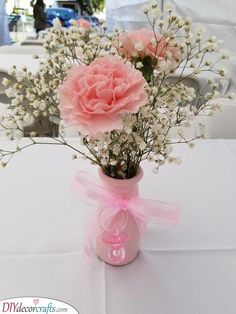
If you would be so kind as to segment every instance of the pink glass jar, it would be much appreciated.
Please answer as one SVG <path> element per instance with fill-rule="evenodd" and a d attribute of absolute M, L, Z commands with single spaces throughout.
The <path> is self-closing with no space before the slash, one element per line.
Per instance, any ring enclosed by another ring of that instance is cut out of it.
<path fill-rule="evenodd" d="M 140 230 L 138 225 L 139 221 L 126 209 L 121 209 L 106 227 L 100 225 L 101 231 L 96 241 L 96 253 L 99 258 L 105 262 L 112 265 L 124 265 L 129 263 L 135 259 L 139 251 L 140 234 Z M 101 169 L 99 171 L 100 178 L 108 191 L 110 191 L 119 195 L 123 198 L 128 199 L 132 197 L 137 196 L 139 192 L 138 187 L 138 182 L 142 179 L 143 173 L 142 169 L 139 168 L 136 176 L 130 179 L 114 179 L 105 175 Z"/>

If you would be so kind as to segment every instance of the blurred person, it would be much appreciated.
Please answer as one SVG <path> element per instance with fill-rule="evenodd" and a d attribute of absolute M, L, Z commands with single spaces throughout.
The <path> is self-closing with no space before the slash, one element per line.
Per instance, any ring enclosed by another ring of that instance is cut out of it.
<path fill-rule="evenodd" d="M 45 30 L 47 26 L 47 19 L 45 11 L 45 5 L 43 0 L 37 0 L 35 4 L 33 6 L 34 24 L 34 28 L 35 28 L 37 34 L 41 31 Z M 31 1 L 31 6 L 33 3 L 33 1 Z"/>
<path fill-rule="evenodd" d="M 0 46 L 4 45 L 8 45 L 12 42 L 11 41 L 8 24 L 6 10 L 6 1 L 4 0 L 0 0 Z"/>
<path fill-rule="evenodd" d="M 61 18 L 59 18 L 60 22 L 62 27 L 65 28 L 66 27 L 66 23 L 65 19 Z"/>

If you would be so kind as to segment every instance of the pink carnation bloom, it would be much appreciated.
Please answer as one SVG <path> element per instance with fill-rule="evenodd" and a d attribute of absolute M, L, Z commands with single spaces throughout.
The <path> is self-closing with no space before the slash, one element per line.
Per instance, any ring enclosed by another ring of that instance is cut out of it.
<path fill-rule="evenodd" d="M 130 65 L 125 63 L 116 56 L 107 56 L 94 60 L 89 66 L 73 66 L 69 72 L 67 78 L 59 89 L 60 101 L 59 107 L 62 119 L 67 123 L 74 125 L 82 134 L 86 135 L 95 136 L 99 133 L 123 128 L 121 113 L 134 113 L 138 112 L 140 107 L 146 104 L 148 100 L 148 96 L 145 88 L 147 84 L 140 71 L 136 70 Z"/>
<path fill-rule="evenodd" d="M 144 58 L 145 56 L 149 56 L 158 61 L 157 64 L 165 58 L 167 54 L 172 55 L 173 68 L 177 66 L 181 58 L 181 53 L 179 49 L 173 46 L 173 43 L 167 41 L 167 39 L 163 39 L 160 34 L 156 34 L 156 38 L 158 43 L 157 46 L 152 44 L 151 41 L 155 37 L 153 32 L 146 29 L 139 29 L 131 32 L 127 34 L 121 34 L 119 37 L 119 44 L 122 44 L 122 46 L 118 48 L 118 42 L 115 43 L 115 45 L 121 55 L 128 58 L 137 57 Z M 143 47 L 143 49 L 138 49 L 135 45 L 140 43 Z"/>
<path fill-rule="evenodd" d="M 90 28 L 90 23 L 86 20 L 82 18 L 81 18 L 77 20 L 77 24 L 78 26 L 83 28 L 85 30 L 89 30 Z"/>

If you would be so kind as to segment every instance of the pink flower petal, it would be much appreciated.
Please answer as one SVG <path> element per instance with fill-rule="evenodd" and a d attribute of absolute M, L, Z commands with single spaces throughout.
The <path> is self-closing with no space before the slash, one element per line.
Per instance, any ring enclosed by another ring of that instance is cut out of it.
<path fill-rule="evenodd" d="M 73 66 L 69 72 L 66 80 L 59 89 L 60 101 L 59 109 L 61 113 L 61 117 L 68 123 L 75 125 L 82 134 L 87 135 L 95 136 L 100 133 L 110 131 L 114 129 L 123 129 L 123 124 L 120 114 L 125 112 L 129 113 L 138 112 L 139 108 L 147 103 L 148 97 L 145 87 L 147 84 L 140 71 L 136 70 L 130 65 L 126 64 L 116 56 L 107 56 L 94 60 L 89 66 Z"/>

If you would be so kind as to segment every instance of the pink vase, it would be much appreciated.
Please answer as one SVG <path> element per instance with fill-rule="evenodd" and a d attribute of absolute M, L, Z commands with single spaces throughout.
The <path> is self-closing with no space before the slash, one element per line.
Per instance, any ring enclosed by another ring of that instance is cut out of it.
<path fill-rule="evenodd" d="M 135 259 L 139 251 L 140 233 L 138 225 L 138 220 L 134 218 L 130 212 L 121 208 L 120 210 L 112 220 L 107 227 L 101 226 L 100 225 L 101 231 L 96 241 L 96 252 L 98 257 L 105 262 L 112 265 L 126 265 Z M 141 179 L 143 175 L 143 170 L 139 168 L 136 176 L 130 179 L 114 179 L 105 175 L 101 169 L 99 171 L 99 175 L 103 183 L 106 187 L 106 189 L 128 199 L 139 194 L 138 183 Z"/>

